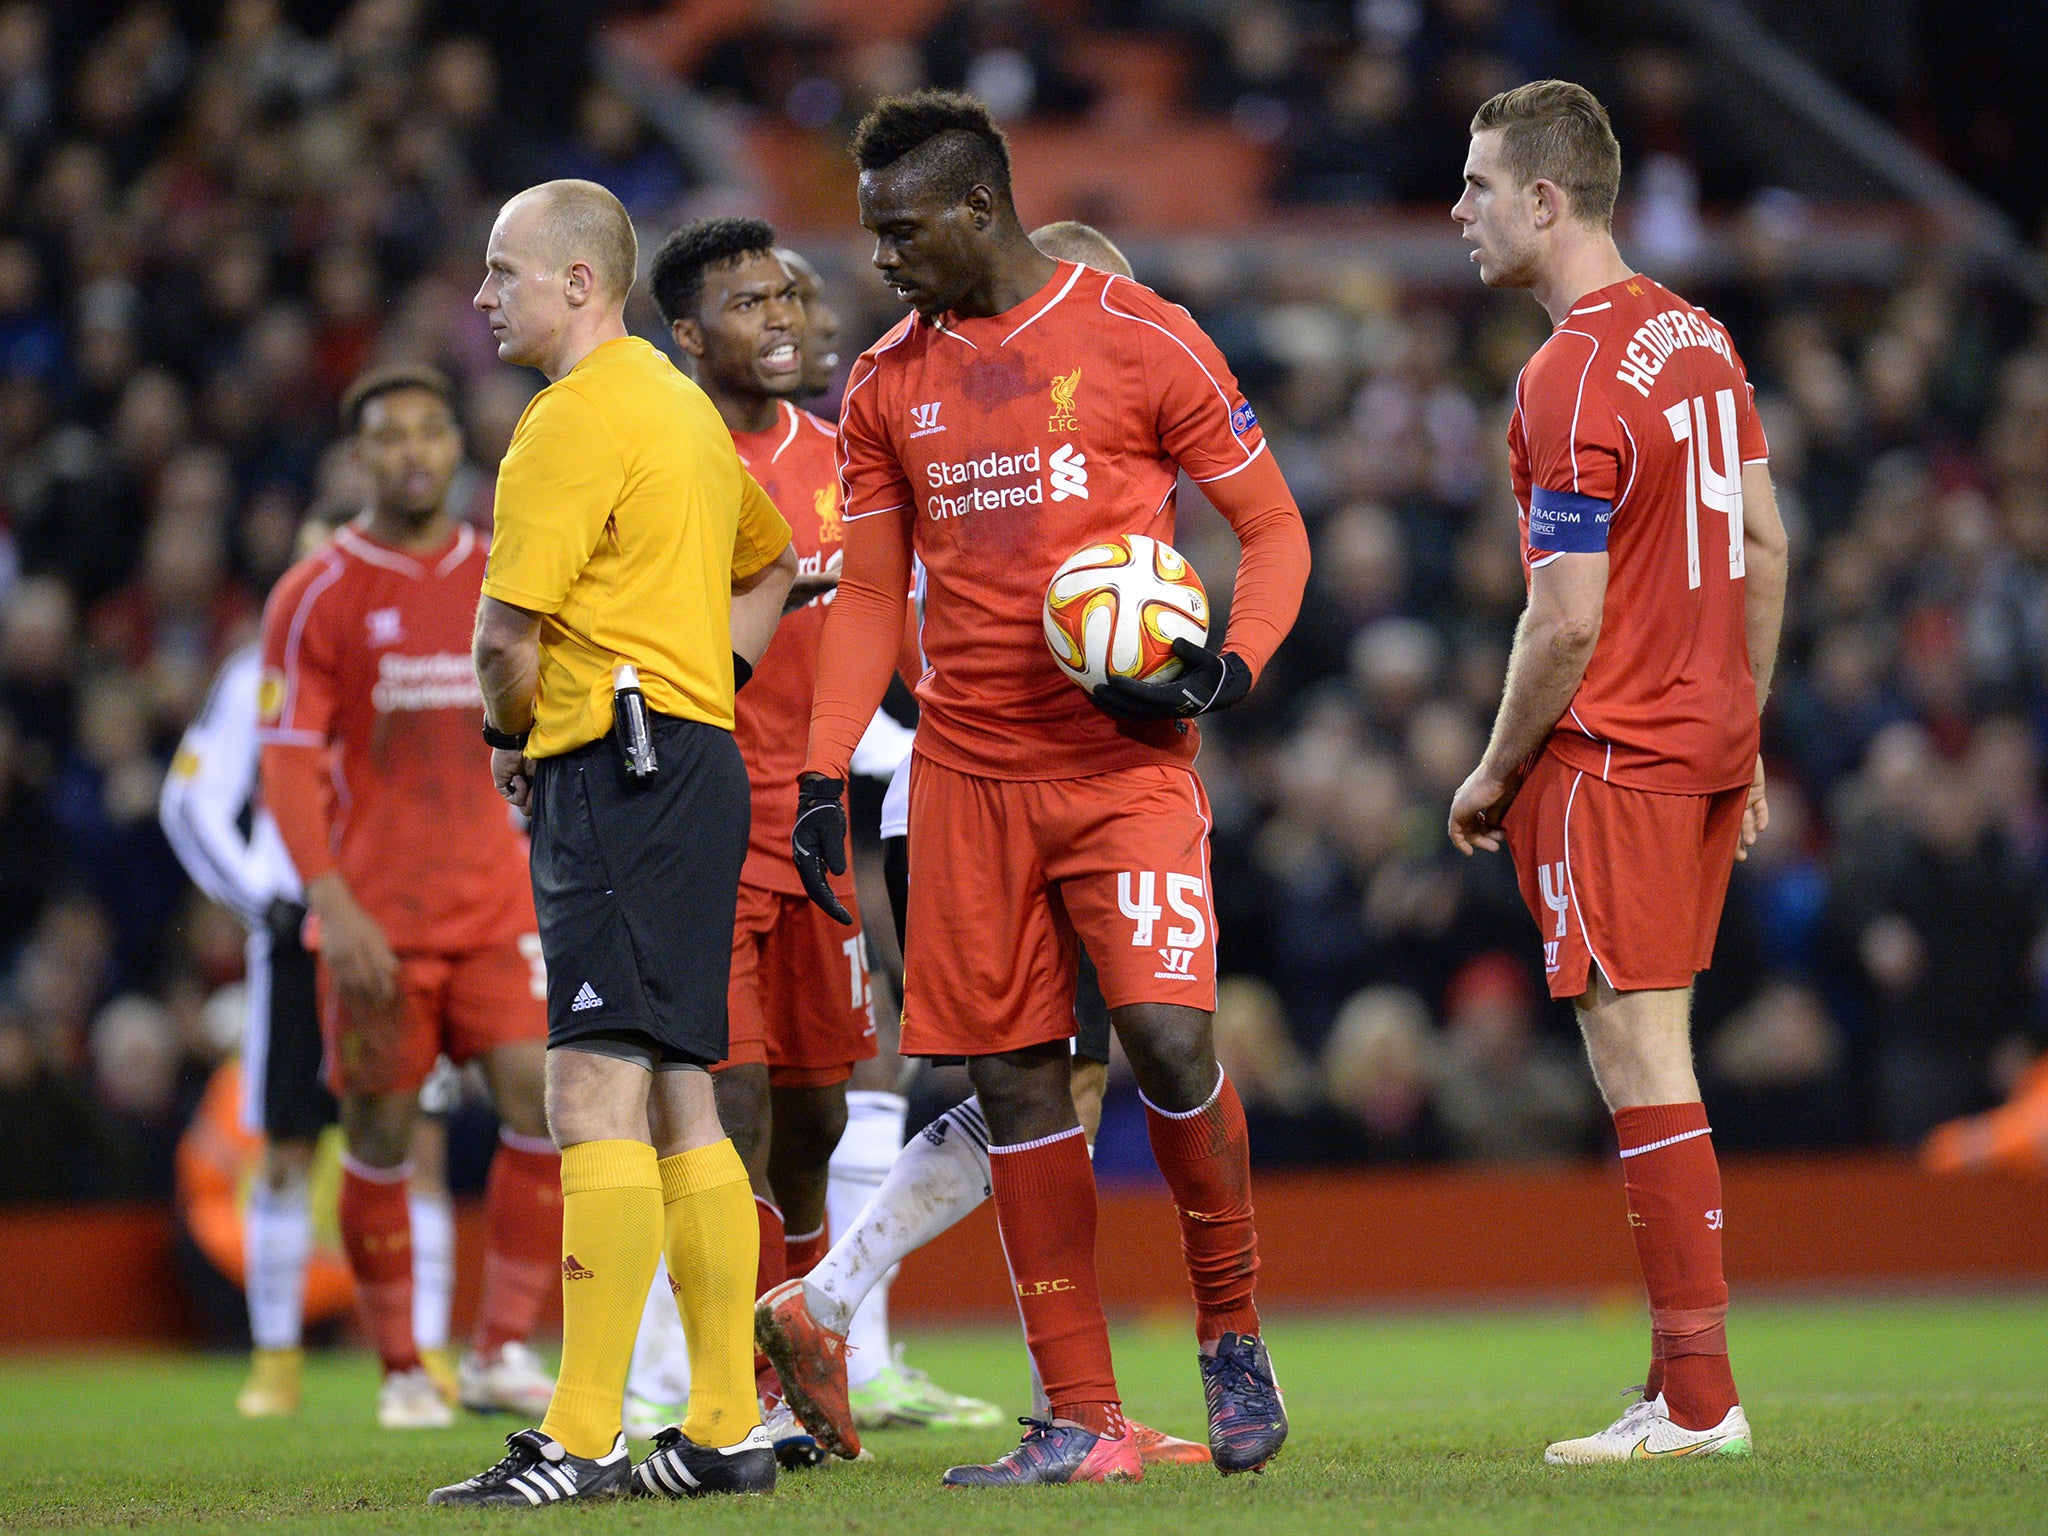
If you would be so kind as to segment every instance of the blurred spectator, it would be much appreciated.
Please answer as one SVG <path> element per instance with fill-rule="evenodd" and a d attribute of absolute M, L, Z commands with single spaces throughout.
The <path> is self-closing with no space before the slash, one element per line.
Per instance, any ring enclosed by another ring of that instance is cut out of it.
<path fill-rule="evenodd" d="M 95 1198 L 123 1192 L 115 1185 L 114 1152 L 87 1084 L 49 1059 L 20 1013 L 0 1002 L 0 1202 Z"/>
<path fill-rule="evenodd" d="M 1419 996 L 1402 988 L 1376 987 L 1360 992 L 1344 1005 L 1322 1053 L 1322 1067 L 1330 1109 L 1326 1135 L 1319 1149 L 1325 1159 L 1343 1161 L 1411 1161 L 1440 1156 L 1445 1142 L 1431 1103 L 1431 1080 L 1436 1043 L 1428 1009 Z"/>
<path fill-rule="evenodd" d="M 1009 122 L 1033 115 L 1065 116 L 1086 108 L 1093 93 L 1066 70 L 1060 55 L 1060 36 L 1027 0 L 961 0 L 942 15 L 924 43 L 925 83 L 936 87 L 968 91 L 986 102 L 999 122 Z"/>
<path fill-rule="evenodd" d="M 122 978 L 136 984 L 149 979 L 161 952 L 167 921 L 186 885 L 155 816 L 163 769 L 151 752 L 146 698 L 134 679 L 116 673 L 92 679 L 81 694 L 76 747 L 51 786 L 52 811 L 79 872 L 112 922 L 115 955 Z"/>
<path fill-rule="evenodd" d="M 46 784 L 71 740 L 75 691 L 71 673 L 75 602 L 66 586 L 52 577 L 22 581 L 9 595 L 0 634 L 0 696 L 16 727 L 22 777 L 38 786 Z"/>
<path fill-rule="evenodd" d="M 1726 1020 L 1707 1042 L 1701 1061 L 1701 1076 L 1718 1144 L 1734 1149 L 1816 1147 L 1838 1144 L 1853 1137 L 1853 1093 L 1844 1073 L 1845 1053 L 1842 1033 L 1812 988 L 1782 979 L 1767 983 L 1747 1006 Z"/>
<path fill-rule="evenodd" d="M 1453 980 L 1445 1000 L 1445 1039 L 1433 1072 L 1435 1111 L 1450 1144 L 1459 1156 L 1503 1161 L 1552 1157 L 1588 1150 L 1599 1122 L 1599 1104 L 1582 1058 L 1538 1034 L 1534 996 L 1526 968 L 1511 956 L 1493 952 L 1470 961 Z"/>
<path fill-rule="evenodd" d="M 1218 1059 L 1243 1100 L 1255 1159 L 1264 1165 L 1312 1162 L 1318 1154 L 1312 1117 L 1319 1097 L 1315 1072 L 1290 1035 L 1286 1011 L 1277 992 L 1265 982 L 1244 975 L 1220 980 L 1213 1028 Z"/>
<path fill-rule="evenodd" d="M 611 189 L 637 218 L 664 217 L 690 182 L 687 171 L 670 148 L 652 135 L 634 105 L 608 86 L 593 83 L 583 95 L 575 140 L 550 160 L 549 175 L 597 180 Z"/>
<path fill-rule="evenodd" d="M 94 1085 L 124 1166 L 119 1176 L 124 1194 L 168 1197 L 172 1187 L 176 1138 L 181 1127 L 177 1100 L 179 1049 L 172 1023 L 164 1007 L 150 998 L 129 994 L 111 1001 L 93 1022 L 91 1044 Z"/>
<path fill-rule="evenodd" d="M 1989 1107 L 1995 1091 L 1990 1072 L 1994 1048 L 2035 1025 L 2030 960 L 2044 919 L 2039 875 L 2020 858 L 2006 830 L 1993 822 L 1986 796 L 1969 776 L 1938 763 L 1921 740 L 1900 736 L 1884 755 L 1874 753 L 1862 816 L 1848 828 L 1836 856 L 1829 916 L 1836 954 L 1868 1017 L 1875 1043 L 1872 1084 L 1879 1132 L 1892 1141 L 1918 1141 L 1940 1121 Z"/>
<path fill-rule="evenodd" d="M 1312 1101 L 1314 1089 L 1311 1072 L 1290 1035 L 1285 1010 L 1278 995 L 1268 986 L 1250 977 L 1230 977 L 1220 982 L 1214 1029 L 1218 1058 L 1249 1109 L 1292 1114 L 1306 1110 Z"/>

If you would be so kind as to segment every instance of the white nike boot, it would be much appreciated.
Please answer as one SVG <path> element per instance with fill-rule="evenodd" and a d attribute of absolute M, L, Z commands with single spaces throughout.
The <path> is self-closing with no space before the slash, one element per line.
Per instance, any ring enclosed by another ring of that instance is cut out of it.
<path fill-rule="evenodd" d="M 1747 1456 L 1753 1453 L 1751 1430 L 1741 1405 L 1731 1408 L 1721 1422 L 1709 1430 L 1693 1431 L 1677 1425 L 1669 1416 L 1663 1395 L 1634 1403 L 1612 1426 L 1591 1436 L 1552 1443 L 1544 1452 L 1547 1465 L 1580 1465 L 1698 1455 Z"/>

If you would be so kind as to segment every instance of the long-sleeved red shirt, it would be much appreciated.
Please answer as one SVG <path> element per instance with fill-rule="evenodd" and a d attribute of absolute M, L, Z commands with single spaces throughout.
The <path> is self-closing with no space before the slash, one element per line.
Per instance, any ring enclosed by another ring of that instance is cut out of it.
<path fill-rule="evenodd" d="M 1078 548 L 1126 533 L 1172 541 L 1178 476 L 1185 470 L 1232 525 L 1243 546 L 1226 646 L 1258 674 L 1293 624 L 1309 569 L 1308 542 L 1297 508 L 1223 357 L 1186 312 L 1129 279 L 1064 262 L 1044 289 L 1003 315 L 961 320 L 908 317 L 855 363 L 842 411 L 839 454 L 846 541 L 842 579 L 822 640 L 807 769 L 840 777 L 895 665 L 913 552 L 923 564 L 919 751 L 957 771 L 1008 779 L 1067 778 L 1195 755 L 1199 736 L 1190 722 L 1122 723 L 1101 712 L 1054 664 L 1042 631 L 1043 594 L 1056 569 Z"/>

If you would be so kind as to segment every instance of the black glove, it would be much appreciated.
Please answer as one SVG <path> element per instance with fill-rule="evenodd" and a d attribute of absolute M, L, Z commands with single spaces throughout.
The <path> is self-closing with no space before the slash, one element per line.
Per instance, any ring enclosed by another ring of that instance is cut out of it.
<path fill-rule="evenodd" d="M 273 898 L 265 912 L 265 923 L 274 944 L 296 952 L 303 944 L 302 935 L 308 908 L 302 903 L 281 896 Z"/>
<path fill-rule="evenodd" d="M 1126 721 L 1152 721 L 1195 716 L 1232 706 L 1244 698 L 1253 683 L 1248 665 L 1235 653 L 1212 651 L 1183 638 L 1173 641 L 1173 653 L 1185 663 L 1181 674 L 1166 682 L 1140 682 L 1113 676 L 1093 690 L 1091 698 L 1104 712 Z"/>
<path fill-rule="evenodd" d="M 813 773 L 804 775 L 799 782 L 797 817 L 792 836 L 792 856 L 810 899 L 840 924 L 851 926 L 854 921 L 828 883 L 826 871 L 840 875 L 847 869 L 847 819 L 842 803 L 844 780 Z"/>

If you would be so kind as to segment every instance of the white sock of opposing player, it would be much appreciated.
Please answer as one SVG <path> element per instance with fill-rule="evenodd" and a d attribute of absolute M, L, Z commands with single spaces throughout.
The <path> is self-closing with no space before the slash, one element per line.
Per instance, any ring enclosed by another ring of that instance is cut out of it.
<path fill-rule="evenodd" d="M 874 1197 L 804 1282 L 806 1300 L 815 1319 L 834 1332 L 846 1334 L 862 1301 L 899 1261 L 962 1219 L 987 1199 L 990 1192 L 986 1126 L 978 1100 L 971 1098 L 941 1116 L 902 1147 Z"/>
<path fill-rule="evenodd" d="M 847 1126 L 829 1162 L 827 1207 L 831 1231 L 850 1232 L 879 1190 L 902 1148 L 907 1102 L 900 1094 L 860 1089 L 847 1092 Z M 892 1353 L 886 1300 L 893 1267 L 874 1283 L 854 1313 L 847 1335 L 847 1367 L 850 1387 L 862 1385 L 890 1365 Z"/>
<path fill-rule="evenodd" d="M 690 1375 L 687 1342 L 664 1262 L 658 1262 L 643 1314 L 628 1375 L 627 1392 L 652 1404 L 683 1404 L 689 1396 Z"/>
<path fill-rule="evenodd" d="M 413 1193 L 409 1198 L 414 1277 L 414 1332 L 416 1346 L 422 1350 L 446 1348 L 449 1340 L 454 1274 L 454 1222 L 452 1205 L 446 1197 Z"/>
<path fill-rule="evenodd" d="M 293 1349 L 301 1344 L 305 1271 L 312 1241 L 307 1187 L 303 1182 L 275 1191 L 259 1179 L 251 1188 L 245 1215 L 246 1293 L 253 1344 L 262 1349 Z"/>

